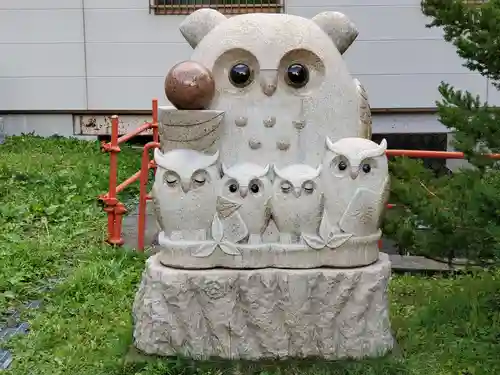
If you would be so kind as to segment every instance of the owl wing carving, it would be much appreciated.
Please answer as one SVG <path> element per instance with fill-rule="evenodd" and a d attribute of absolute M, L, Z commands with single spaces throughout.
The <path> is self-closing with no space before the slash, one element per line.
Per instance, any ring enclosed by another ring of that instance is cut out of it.
<path fill-rule="evenodd" d="M 379 219 L 377 225 L 380 228 L 385 211 L 387 207 L 386 208 L 389 199 L 390 191 L 390 177 L 388 176 L 385 181 L 384 183 L 383 190 L 379 203 L 380 207 L 380 212 Z"/>
<path fill-rule="evenodd" d="M 378 227 L 379 219 L 381 215 L 380 195 L 371 190 L 364 188 L 359 188 L 354 195 L 347 207 L 339 222 L 339 226 L 345 233 L 349 233 L 358 236 L 368 236 L 376 233 L 379 228 Z"/>
<path fill-rule="evenodd" d="M 372 120 L 371 109 L 369 103 L 368 95 L 364 87 L 358 79 L 354 79 L 356 87 L 358 94 L 359 107 L 360 119 L 360 123 L 364 131 L 363 136 L 368 139 L 371 139 L 372 133 Z"/>
<path fill-rule="evenodd" d="M 240 208 L 241 204 L 220 196 L 217 199 L 216 209 L 218 218 L 220 221 L 222 228 L 221 238 L 216 240 L 224 240 L 232 243 L 236 243 L 247 237 L 249 233 L 248 229 L 238 210 Z"/>
<path fill-rule="evenodd" d="M 213 152 L 217 140 L 219 135 L 218 131 L 224 115 L 224 111 L 214 110 L 179 110 L 173 107 L 163 107 L 159 109 L 160 115 L 160 120 L 163 126 L 158 126 L 162 147 L 162 153 L 175 149 L 190 149 L 202 152 Z"/>

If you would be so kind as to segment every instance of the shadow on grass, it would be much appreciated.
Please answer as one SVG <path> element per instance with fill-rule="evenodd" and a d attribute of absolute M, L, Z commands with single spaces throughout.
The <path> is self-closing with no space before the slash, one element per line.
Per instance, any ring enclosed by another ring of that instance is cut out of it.
<path fill-rule="evenodd" d="M 147 356 L 141 353 L 131 346 L 124 365 L 125 374 L 160 375 L 207 375 L 211 374 L 258 375 L 284 375 L 305 374 L 318 375 L 322 374 L 329 375 L 362 375 L 373 375 L 377 374 L 392 375 L 399 375 L 410 374 L 402 358 L 394 354 L 390 354 L 383 358 L 358 361 L 353 360 L 335 361 L 327 361 L 320 358 L 251 361 L 241 360 L 236 361 L 220 359 L 213 359 L 202 361 L 179 357 L 175 358 L 161 358 L 154 356 Z"/>

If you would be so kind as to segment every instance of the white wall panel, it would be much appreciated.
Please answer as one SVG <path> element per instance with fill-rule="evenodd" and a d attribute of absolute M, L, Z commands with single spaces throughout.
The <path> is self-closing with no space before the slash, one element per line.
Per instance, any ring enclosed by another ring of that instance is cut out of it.
<path fill-rule="evenodd" d="M 0 110 L 6 111 L 13 110 L 43 111 L 50 110 L 86 110 L 85 67 L 83 17 L 82 0 L 76 0 L 0 0 Z"/>
<path fill-rule="evenodd" d="M 190 57 L 192 48 L 186 43 L 87 43 L 87 73 L 90 78 L 101 77 L 114 77 L 118 76 L 131 77 L 138 77 L 165 76 L 171 67 L 175 64 Z"/>
<path fill-rule="evenodd" d="M 73 9 L 82 9 L 82 0 L 0 0 L 0 10 L 31 10 L 35 9 L 42 10 L 47 10 L 54 9 L 52 10 Z"/>
<path fill-rule="evenodd" d="M 83 42 L 83 18 L 81 9 L 25 10 L 0 10 L 0 43 L 49 43 L 72 42 Z"/>
<path fill-rule="evenodd" d="M 140 43 L 185 42 L 178 28 L 185 16 L 157 16 L 150 14 L 147 9 L 85 9 L 86 27 L 86 41 L 89 43 L 97 42 L 116 43 Z"/>
<path fill-rule="evenodd" d="M 485 97 L 486 95 L 486 80 L 481 76 L 477 74 L 439 74 L 433 75 L 429 74 L 413 75 L 357 75 L 357 77 L 365 87 L 368 93 L 372 108 L 423 108 L 435 107 L 435 101 L 441 98 L 437 88 L 442 80 L 457 87 Z"/>
<path fill-rule="evenodd" d="M 147 10 L 149 9 L 148 4 L 148 0 L 144 1 L 145 0 L 85 0 L 85 8 L 90 10 L 91 9 L 142 9 Z"/>
<path fill-rule="evenodd" d="M 38 110 L 42 111 L 49 110 L 81 110 L 86 109 L 86 102 L 85 77 L 76 78 L 62 77 L 28 77 L 26 78 L 0 78 L 0 110 L 5 111 L 10 111 L 14 110 L 18 111 L 25 110 L 31 111 Z"/>
<path fill-rule="evenodd" d="M 89 99 L 88 106 L 90 110 L 129 110 L 133 109 L 138 110 L 151 110 L 151 99 L 157 98 L 160 104 L 164 105 L 168 104 L 164 92 L 164 76 L 157 77 L 109 77 L 95 78 L 89 77 L 87 82 L 88 86 Z"/>
<path fill-rule="evenodd" d="M 0 60 L 0 77 L 84 77 L 85 73 L 85 59 L 83 43 L 78 43 L 34 44 L 36 43 L 26 44 L 0 44 Z"/>
<path fill-rule="evenodd" d="M 454 46 L 442 40 L 386 40 L 382 41 L 356 41 L 344 55 L 346 61 L 349 69 L 352 74 L 420 74 L 424 73 L 433 74 L 439 73 L 446 74 L 470 73 L 470 71 L 462 65 L 464 61 L 457 54 Z"/>
<path fill-rule="evenodd" d="M 290 7 L 302 7 L 306 6 L 315 7 L 324 7 L 322 8 L 337 6 L 350 6 L 354 7 L 367 6 L 420 6 L 420 0 L 285 0 L 285 4 L 286 4 Z"/>
<path fill-rule="evenodd" d="M 316 6 L 312 6 L 313 2 L 304 1 L 302 6 L 296 6 L 288 5 L 287 12 L 288 13 L 310 18 L 321 12 L 328 10 L 332 10 L 339 11 L 347 15 L 356 25 L 359 30 L 358 40 L 396 40 L 419 39 L 438 39 L 442 38 L 442 30 L 435 28 L 426 28 L 425 25 L 430 20 L 421 13 L 420 5 L 412 6 L 397 6 L 393 5 L 383 6 L 336 6 L 332 5 Z"/>
<path fill-rule="evenodd" d="M 436 114 L 373 114 L 373 134 L 396 133 L 446 133 L 450 130 L 438 121 Z"/>

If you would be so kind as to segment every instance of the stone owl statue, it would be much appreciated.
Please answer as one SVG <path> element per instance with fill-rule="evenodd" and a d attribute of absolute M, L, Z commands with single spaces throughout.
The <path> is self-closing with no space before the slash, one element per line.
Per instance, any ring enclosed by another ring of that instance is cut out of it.
<path fill-rule="evenodd" d="M 338 230 L 356 236 L 365 236 L 374 234 L 378 231 L 381 217 L 383 213 L 388 196 L 389 188 L 388 162 L 385 153 L 387 145 L 385 139 L 379 145 L 370 140 L 361 138 L 344 138 L 334 143 L 327 137 L 326 142 L 327 150 L 324 159 L 321 179 L 325 198 L 324 211 L 325 219 L 333 226 L 332 231 Z"/>
<path fill-rule="evenodd" d="M 198 236 L 200 232 L 209 230 L 215 213 L 216 201 L 220 179 L 220 173 L 217 163 L 219 156 L 218 152 L 213 155 L 207 155 L 194 150 L 182 149 L 175 149 L 163 154 L 159 149 L 155 149 L 154 157 L 157 167 L 155 179 L 152 189 L 152 197 L 160 226 L 167 236 L 180 236 L 184 240 L 199 240 Z"/>
<path fill-rule="evenodd" d="M 313 168 L 307 165 L 299 164 L 294 164 L 281 169 L 274 166 L 275 179 L 273 185 L 273 194 L 271 200 L 271 206 L 272 216 L 283 239 L 290 236 L 293 241 L 298 241 L 303 233 L 315 235 L 318 230 L 321 218 L 322 208 L 322 193 L 319 184 L 319 178 L 322 168 L 321 164 L 318 168 Z"/>
<path fill-rule="evenodd" d="M 269 175 L 270 169 L 269 165 L 262 167 L 256 164 L 248 163 L 243 163 L 230 168 L 222 167 L 223 174 L 220 194 L 226 202 L 233 202 L 238 206 L 237 210 L 247 228 L 248 233 L 252 240 L 258 241 L 268 224 L 270 217 L 270 212 L 269 201 L 272 190 L 272 184 Z"/>
<path fill-rule="evenodd" d="M 180 31 L 194 50 L 191 60 L 201 64 L 211 71 L 215 82 L 215 93 L 208 110 L 217 110 L 225 112 L 221 127 L 220 145 L 221 161 L 228 166 L 251 161 L 259 165 L 287 165 L 296 164 L 319 165 L 322 161 L 324 140 L 327 136 L 334 140 L 350 136 L 366 137 L 366 130 L 360 122 L 359 95 L 355 81 L 350 76 L 342 55 L 358 35 L 357 29 L 344 14 L 336 12 L 323 12 L 310 19 L 288 14 L 273 14 L 257 13 L 232 16 L 228 18 L 213 9 L 200 9 L 188 16 L 181 24 Z"/>

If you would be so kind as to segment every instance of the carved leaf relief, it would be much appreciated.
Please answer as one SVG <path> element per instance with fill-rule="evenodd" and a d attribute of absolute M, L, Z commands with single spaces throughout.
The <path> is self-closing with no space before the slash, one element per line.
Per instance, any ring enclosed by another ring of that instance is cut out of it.
<path fill-rule="evenodd" d="M 223 225 L 218 215 L 216 214 L 215 213 L 211 228 L 211 233 L 213 240 L 217 242 L 221 242 L 223 238 L 224 232 L 223 234 L 224 230 Z"/>
<path fill-rule="evenodd" d="M 211 242 L 212 243 L 203 243 L 199 244 L 197 248 L 193 250 L 192 250 L 191 254 L 192 256 L 201 258 L 210 256 L 215 250 L 218 245 L 219 244 L 215 243 Z"/>
<path fill-rule="evenodd" d="M 325 208 L 323 215 L 320 225 L 319 232 L 319 236 L 308 235 L 306 234 L 301 234 L 304 241 L 308 246 L 316 250 L 320 250 L 326 247 L 333 249 L 337 248 L 341 246 L 351 238 L 354 235 L 350 233 L 339 233 L 334 226 L 332 226 L 329 220 Z"/>
<path fill-rule="evenodd" d="M 331 238 L 328 239 L 327 243 L 327 247 L 333 249 L 337 248 L 341 246 L 350 239 L 353 235 L 354 234 L 332 234 Z"/>
<path fill-rule="evenodd" d="M 333 227 L 330 222 L 328 218 L 328 214 L 325 207 L 323 211 L 323 213 L 319 229 L 319 234 L 325 244 L 330 236 L 330 235 L 333 231 Z"/>
<path fill-rule="evenodd" d="M 303 234 L 302 233 L 302 237 L 305 243 L 311 248 L 315 250 L 321 250 L 324 248 L 326 244 L 324 240 L 318 236 Z"/>
<path fill-rule="evenodd" d="M 222 242 L 224 243 L 220 243 L 219 246 L 224 253 L 228 255 L 231 255 L 236 256 L 241 255 L 241 253 L 239 249 L 233 244 L 226 242 Z"/>

